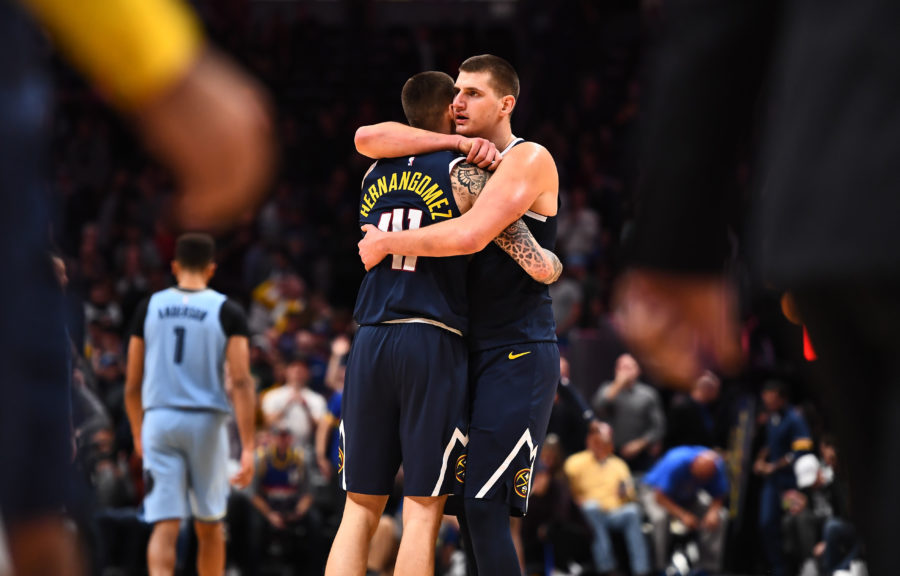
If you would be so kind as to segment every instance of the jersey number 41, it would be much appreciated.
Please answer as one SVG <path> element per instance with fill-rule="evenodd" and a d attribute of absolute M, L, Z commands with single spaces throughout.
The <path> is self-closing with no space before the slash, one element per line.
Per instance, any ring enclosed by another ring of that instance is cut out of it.
<path fill-rule="evenodd" d="M 396 208 L 391 211 L 382 213 L 379 219 L 378 228 L 383 231 L 397 232 L 406 229 L 411 230 L 420 228 L 423 216 L 423 210 L 413 209 Z M 392 255 L 392 269 L 414 272 L 416 268 L 417 256 L 412 256 Z M 405 229 L 403 225 L 405 221 L 409 222 Z"/>

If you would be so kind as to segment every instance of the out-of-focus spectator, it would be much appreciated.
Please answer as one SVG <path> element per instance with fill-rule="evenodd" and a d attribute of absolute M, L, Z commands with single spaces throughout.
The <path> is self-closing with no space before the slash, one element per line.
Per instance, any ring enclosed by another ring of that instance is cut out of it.
<path fill-rule="evenodd" d="M 700 567 L 714 573 L 720 571 L 724 542 L 727 513 L 723 505 L 729 486 L 724 461 L 713 451 L 701 446 L 684 446 L 669 450 L 644 477 L 643 481 L 650 490 L 645 493 L 643 501 L 645 510 L 653 525 L 656 566 L 659 570 L 665 567 L 668 561 L 671 521 L 676 519 L 680 524 L 679 529 L 697 535 L 700 555 Z"/>
<path fill-rule="evenodd" d="M 310 388 L 315 391 L 328 397 L 331 393 L 326 384 L 326 380 L 329 360 L 329 351 L 327 347 L 327 339 L 322 335 L 305 328 L 298 331 L 295 336 L 295 343 L 294 354 L 299 358 L 305 361 L 310 371 Z M 308 327 L 311 319 L 312 306 L 306 308 L 302 320 L 302 325 Z"/>
<path fill-rule="evenodd" d="M 316 427 L 325 414 L 328 407 L 323 397 L 307 387 L 310 376 L 308 368 L 302 360 L 294 360 L 288 364 L 285 370 L 285 382 L 280 386 L 266 391 L 262 396 L 260 402 L 265 424 L 269 427 L 284 424 L 294 438 L 295 446 L 301 448 L 305 454 L 312 454 L 312 444 Z"/>
<path fill-rule="evenodd" d="M 109 280 L 104 279 L 94 282 L 90 287 L 88 300 L 85 304 L 85 320 L 87 324 L 96 321 L 100 322 L 117 330 L 121 330 L 123 319 L 122 309 L 114 298 L 114 292 Z"/>
<path fill-rule="evenodd" d="M 689 394 L 678 394 L 672 400 L 667 418 L 667 430 L 665 440 L 666 447 L 670 448 L 683 445 L 698 445 L 723 451 L 727 444 L 730 423 L 726 408 L 720 400 L 721 383 L 718 377 L 708 370 L 698 378 Z"/>
<path fill-rule="evenodd" d="M 568 359 L 560 355 L 560 382 L 554 402 L 548 427 L 548 434 L 552 433 L 557 436 L 566 455 L 584 450 L 584 443 L 590 422 L 596 418 L 593 411 L 570 380 L 570 367 Z"/>
<path fill-rule="evenodd" d="M 283 333 L 287 325 L 289 314 L 299 314 L 305 310 L 306 306 L 305 294 L 306 288 L 304 281 L 297 274 L 291 272 L 282 274 L 273 274 L 265 281 L 253 290 L 248 322 L 252 333 L 262 333 L 273 327 L 277 334 Z"/>
<path fill-rule="evenodd" d="M 341 406 L 346 368 L 346 358 L 350 348 L 350 339 L 341 334 L 332 342 L 331 355 L 326 374 L 326 385 L 332 392 L 327 402 L 327 410 L 316 432 L 316 458 L 319 469 L 323 477 L 329 480 L 341 470 L 343 455 L 340 451 L 339 429 L 341 418 Z"/>
<path fill-rule="evenodd" d="M 251 372 L 256 382 L 257 391 L 265 390 L 271 387 L 275 384 L 275 373 L 273 364 L 272 351 L 271 346 L 267 338 L 263 335 L 256 335 L 251 338 L 250 345 L 250 360 Z"/>
<path fill-rule="evenodd" d="M 116 330 L 108 326 L 102 326 L 99 331 L 99 338 L 91 355 L 91 363 L 93 371 L 99 381 L 101 388 L 105 390 L 114 385 L 122 383 L 124 375 L 124 359 L 122 339 Z"/>
<path fill-rule="evenodd" d="M 121 269 L 121 274 L 115 284 L 115 290 L 121 304 L 124 317 L 131 318 L 141 300 L 149 294 L 149 282 L 144 272 L 144 268 L 139 245 L 127 245 L 123 250 L 123 261 Z"/>
<path fill-rule="evenodd" d="M 826 520 L 832 513 L 831 506 L 821 493 L 820 463 L 814 454 L 805 454 L 797 459 L 793 466 L 796 478 L 796 489 L 788 490 L 783 494 L 783 504 L 785 511 L 782 521 L 783 550 L 789 574 L 798 574 L 806 559 L 812 556 L 815 545 L 818 541 Z"/>
<path fill-rule="evenodd" d="M 814 447 L 807 425 L 799 411 L 788 403 L 787 383 L 777 379 L 770 379 L 763 384 L 762 399 L 766 412 L 766 444 L 760 451 L 754 464 L 754 472 L 764 478 L 760 501 L 759 528 L 766 558 L 776 576 L 787 576 L 788 568 L 783 554 L 781 529 L 783 506 L 783 496 L 786 491 L 796 488 L 796 481 L 792 466 L 798 457 Z"/>
<path fill-rule="evenodd" d="M 81 239 L 79 250 L 78 265 L 82 279 L 89 284 L 101 280 L 107 272 L 107 268 L 104 255 L 101 249 L 99 234 L 99 230 L 96 223 L 90 222 L 83 225 L 81 233 Z"/>
<path fill-rule="evenodd" d="M 525 555 L 526 573 L 543 572 L 551 573 L 555 570 L 571 571 L 573 565 L 584 566 L 590 561 L 588 551 L 590 540 L 590 531 L 573 499 L 563 471 L 566 454 L 559 438 L 549 433 L 542 447 L 532 480 L 528 513 L 522 520 L 522 541 Z"/>
<path fill-rule="evenodd" d="M 313 506 L 313 496 L 310 490 L 308 473 L 302 452 L 295 448 L 290 428 L 283 422 L 274 427 L 270 445 L 257 450 L 257 473 L 252 496 L 252 504 L 257 511 L 252 532 L 254 556 L 258 559 L 263 545 L 272 545 L 274 540 L 279 543 L 289 565 L 315 561 L 303 556 L 315 551 L 314 542 L 319 524 Z M 324 555 L 320 549 L 316 554 L 320 565 Z"/>
<path fill-rule="evenodd" d="M 301 316 L 299 311 L 289 311 L 283 317 L 278 328 L 274 328 L 270 331 L 274 339 L 275 347 L 282 358 L 290 359 L 298 357 L 298 338 L 301 333 Z"/>
<path fill-rule="evenodd" d="M 811 555 L 815 557 L 820 574 L 830 575 L 839 570 L 850 570 L 852 561 L 857 559 L 860 547 L 859 539 L 855 527 L 850 523 L 846 499 L 846 487 L 837 473 L 837 453 L 834 439 L 826 434 L 820 442 L 821 461 L 816 461 L 811 453 L 800 457 L 794 465 L 799 492 L 788 491 L 785 500 L 789 513 L 785 520 L 785 543 L 788 551 L 796 551 L 796 557 L 800 562 Z"/>
<path fill-rule="evenodd" d="M 593 398 L 593 408 L 598 418 L 609 423 L 615 431 L 616 453 L 624 459 L 633 473 L 645 472 L 660 453 L 665 430 L 665 418 L 660 397 L 654 388 L 638 380 L 641 370 L 635 358 L 629 354 L 622 354 L 616 361 L 614 380 L 603 384 Z"/>
<path fill-rule="evenodd" d="M 582 186 L 576 186 L 569 195 L 570 205 L 563 204 L 558 223 L 557 245 L 561 253 L 569 257 L 579 257 L 589 259 L 598 249 L 601 230 L 601 222 L 600 215 L 589 205 L 587 190 Z"/>
<path fill-rule="evenodd" d="M 122 340 L 119 332 L 110 326 L 94 323 L 91 330 L 94 344 L 89 361 L 97 389 L 97 393 L 112 417 L 115 423 L 121 422 L 125 419 L 124 406 L 124 390 L 125 360 Z"/>
<path fill-rule="evenodd" d="M 560 341 L 560 345 L 564 347 L 568 341 L 569 332 L 578 326 L 583 310 L 584 290 L 584 283 L 586 272 L 586 260 L 582 255 L 577 255 L 566 258 L 562 275 L 557 282 L 550 285 L 549 289 L 552 300 L 552 307 L 556 328 L 556 332 Z"/>
<path fill-rule="evenodd" d="M 650 557 L 642 530 L 642 511 L 636 500 L 635 486 L 627 464 L 613 454 L 613 429 L 606 423 L 592 422 L 586 439 L 587 449 L 571 456 L 566 460 L 564 469 L 574 498 L 593 529 L 592 550 L 595 568 L 602 573 L 611 572 L 617 568 L 610 537 L 610 531 L 621 532 L 625 538 L 632 573 L 636 575 L 650 574 Z"/>

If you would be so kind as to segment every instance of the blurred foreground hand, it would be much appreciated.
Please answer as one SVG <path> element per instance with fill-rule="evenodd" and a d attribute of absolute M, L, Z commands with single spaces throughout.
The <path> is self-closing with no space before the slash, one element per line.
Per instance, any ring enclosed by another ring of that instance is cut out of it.
<path fill-rule="evenodd" d="M 742 359 L 736 297 L 733 287 L 721 276 L 686 275 L 636 269 L 624 273 L 615 287 L 613 307 L 616 325 L 629 348 L 638 356 L 641 364 L 661 385 L 688 390 L 705 369 L 711 369 L 725 374 L 733 373 L 740 367 Z"/>
<path fill-rule="evenodd" d="M 176 224 L 186 230 L 220 231 L 232 225 L 249 210 L 253 210 L 263 199 L 274 163 L 274 146 L 270 110 L 263 90 L 253 79 L 216 51 L 207 48 L 184 78 L 161 97 L 136 111 L 138 129 L 150 151 L 173 171 L 178 181 L 179 189 L 172 215 Z"/>

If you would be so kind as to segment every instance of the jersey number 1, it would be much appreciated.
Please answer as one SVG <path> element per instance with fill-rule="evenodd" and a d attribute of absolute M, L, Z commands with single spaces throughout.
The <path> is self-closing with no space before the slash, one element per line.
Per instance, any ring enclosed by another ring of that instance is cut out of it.
<path fill-rule="evenodd" d="M 385 212 L 381 214 L 378 225 L 379 229 L 386 232 L 390 231 L 395 232 L 404 230 L 403 224 L 406 219 L 409 225 L 404 229 L 412 230 L 420 228 L 423 215 L 423 211 L 416 209 L 408 209 L 398 208 L 389 212 Z M 415 271 L 416 266 L 417 257 L 413 256 L 392 255 L 392 270 Z"/>
<path fill-rule="evenodd" d="M 174 330 L 176 338 L 176 342 L 174 360 L 175 364 L 181 364 L 183 359 L 184 344 L 185 336 L 185 328 L 181 326 L 175 326 Z"/>

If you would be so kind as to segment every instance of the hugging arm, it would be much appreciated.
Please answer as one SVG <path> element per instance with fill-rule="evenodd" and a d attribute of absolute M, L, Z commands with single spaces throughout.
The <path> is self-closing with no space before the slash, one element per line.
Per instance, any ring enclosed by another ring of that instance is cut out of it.
<path fill-rule="evenodd" d="M 542 247 L 531 233 L 521 217 L 506 227 L 492 242 L 505 252 L 527 273 L 536 281 L 547 284 L 555 282 L 561 273 L 562 265 L 558 257 L 553 252 Z M 455 166 L 451 176 L 451 182 L 454 195 L 461 211 L 466 212 L 476 200 L 490 177 L 490 173 L 470 164 L 463 163 Z"/>

